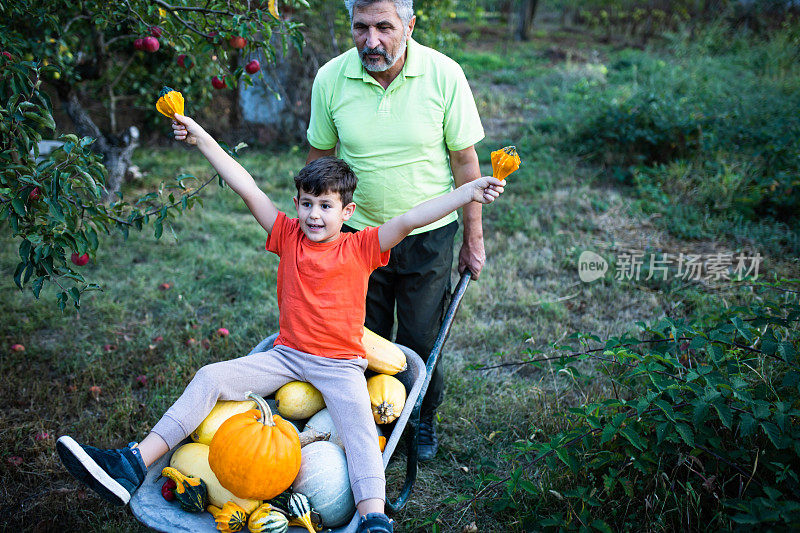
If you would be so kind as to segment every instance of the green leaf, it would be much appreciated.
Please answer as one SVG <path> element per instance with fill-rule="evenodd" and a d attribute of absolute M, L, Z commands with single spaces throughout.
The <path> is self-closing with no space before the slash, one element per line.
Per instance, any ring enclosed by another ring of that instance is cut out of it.
<path fill-rule="evenodd" d="M 686 444 L 693 448 L 695 447 L 694 434 L 691 428 L 687 424 L 681 423 L 676 423 L 675 428 L 683 440 Z"/>
<path fill-rule="evenodd" d="M 611 440 L 616 434 L 618 428 L 612 424 L 606 424 L 603 429 L 601 436 L 600 443 L 602 444 L 607 442 Z"/>
<path fill-rule="evenodd" d="M 664 422 L 660 424 L 656 427 L 657 444 L 658 442 L 659 446 L 663 441 L 667 434 L 668 430 L 671 425 L 669 422 Z"/>
<path fill-rule="evenodd" d="M 629 426 L 625 426 L 620 429 L 620 432 L 633 446 L 642 451 L 646 449 L 646 444 L 643 438 L 640 436 Z"/>
<path fill-rule="evenodd" d="M 693 412 L 693 416 L 692 421 L 695 427 L 699 427 L 705 422 L 708 411 L 708 405 L 705 400 L 699 399 L 695 405 Z"/>
<path fill-rule="evenodd" d="M 755 418 L 750 415 L 745 413 L 741 415 L 740 419 L 739 428 L 739 433 L 741 437 L 746 437 L 750 435 L 753 431 L 756 426 L 756 422 Z"/>
<path fill-rule="evenodd" d="M 732 411 L 729 406 L 725 403 L 719 402 L 715 402 L 713 406 L 717 412 L 721 422 L 728 428 L 731 429 L 733 421 L 733 416 Z"/>
<path fill-rule="evenodd" d="M 780 354 L 787 362 L 792 363 L 795 361 L 796 356 L 796 352 L 794 347 L 791 343 L 787 341 L 782 341 L 778 347 L 778 351 Z"/>
<path fill-rule="evenodd" d="M 734 324 L 737 330 L 748 342 L 752 342 L 753 336 L 751 332 L 745 327 L 744 323 L 740 317 L 736 316 L 731 319 L 732 323 Z"/>
<path fill-rule="evenodd" d="M 777 449 L 783 449 L 781 434 L 779 428 L 774 423 L 767 421 L 762 421 L 760 424 L 765 433 L 773 444 Z"/>
<path fill-rule="evenodd" d="M 11 200 L 12 207 L 19 217 L 24 217 L 26 213 L 25 210 L 25 206 L 23 202 L 19 197 L 16 197 Z"/>
<path fill-rule="evenodd" d="M 768 327 L 765 333 L 761 337 L 761 349 L 765 354 L 770 355 L 774 355 L 778 348 L 778 339 L 776 339 L 772 328 Z"/>

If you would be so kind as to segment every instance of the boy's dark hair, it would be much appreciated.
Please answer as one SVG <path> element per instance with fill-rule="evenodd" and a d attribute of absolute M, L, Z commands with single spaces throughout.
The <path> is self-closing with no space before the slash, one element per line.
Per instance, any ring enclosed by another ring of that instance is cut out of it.
<path fill-rule="evenodd" d="M 332 156 L 326 156 L 315 160 L 305 166 L 295 177 L 295 183 L 299 196 L 301 192 L 305 192 L 317 196 L 327 192 L 338 193 L 344 206 L 352 202 L 353 194 L 357 184 L 357 179 L 347 162 Z"/>

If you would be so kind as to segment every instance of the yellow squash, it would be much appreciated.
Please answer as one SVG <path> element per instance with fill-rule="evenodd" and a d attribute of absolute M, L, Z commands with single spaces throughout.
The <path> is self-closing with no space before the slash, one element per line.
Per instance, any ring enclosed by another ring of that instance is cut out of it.
<path fill-rule="evenodd" d="M 221 424 L 226 420 L 234 415 L 245 412 L 252 409 L 256 409 L 256 404 L 253 400 L 241 401 L 231 401 L 219 400 L 209 414 L 198 427 L 190 436 L 193 441 L 208 445 Z"/>
<path fill-rule="evenodd" d="M 317 389 L 307 382 L 293 381 L 284 385 L 275 393 L 279 414 L 288 419 L 297 420 L 309 418 L 325 407 L 323 396 Z"/>
<path fill-rule="evenodd" d="M 398 379 L 388 375 L 383 374 L 379 374 L 372 377 L 367 380 L 367 386 L 372 408 L 374 418 L 377 424 L 385 424 L 393 422 L 400 414 L 405 404 L 406 398 L 406 391 L 404 386 Z"/>
<path fill-rule="evenodd" d="M 368 362 L 368 368 L 373 371 L 382 374 L 393 375 L 405 370 L 407 366 L 405 354 L 393 343 L 364 327 L 364 332 L 362 340 Z"/>

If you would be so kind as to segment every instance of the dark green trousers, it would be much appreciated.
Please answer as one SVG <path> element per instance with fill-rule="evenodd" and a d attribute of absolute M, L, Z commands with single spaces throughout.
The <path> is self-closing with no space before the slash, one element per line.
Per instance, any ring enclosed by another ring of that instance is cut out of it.
<path fill-rule="evenodd" d="M 407 237 L 392 249 L 388 265 L 374 271 L 369 280 L 366 308 L 365 327 L 390 340 L 394 323 L 395 307 L 397 312 L 397 334 L 394 341 L 413 350 L 426 362 L 433 347 L 451 296 L 450 274 L 453 260 L 453 245 L 458 223 L 454 221 L 446 226 L 427 232 Z M 441 356 L 434 370 L 422 407 L 422 413 L 432 412 L 442 403 L 444 392 L 444 376 Z M 356 231 L 344 225 L 343 231 Z"/>

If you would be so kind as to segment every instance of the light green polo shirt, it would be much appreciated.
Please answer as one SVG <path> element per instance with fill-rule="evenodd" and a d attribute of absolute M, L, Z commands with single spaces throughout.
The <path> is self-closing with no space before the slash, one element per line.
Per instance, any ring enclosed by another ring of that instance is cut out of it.
<path fill-rule="evenodd" d="M 328 150 L 339 144 L 339 157 L 348 162 L 359 179 L 354 198 L 357 208 L 347 224 L 357 229 L 379 225 L 424 201 L 450 191 L 454 185 L 447 150 L 462 150 L 475 144 L 485 136 L 472 93 L 461 67 L 446 55 L 408 39 L 406 60 L 401 72 L 385 91 L 363 67 L 355 47 L 330 61 L 319 70 L 312 88 L 310 124 L 307 133 L 308 142 L 317 149 Z M 441 227 L 457 219 L 457 215 L 453 213 L 412 233 L 415 234 Z"/>

